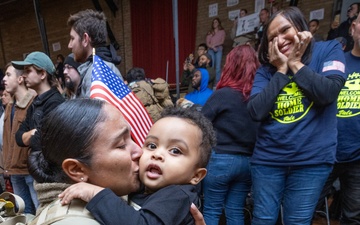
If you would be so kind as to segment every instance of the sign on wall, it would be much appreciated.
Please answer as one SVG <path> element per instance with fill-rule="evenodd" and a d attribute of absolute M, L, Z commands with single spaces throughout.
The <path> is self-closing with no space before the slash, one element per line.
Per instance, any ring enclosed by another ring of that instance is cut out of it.
<path fill-rule="evenodd" d="M 218 3 L 213 4 L 209 5 L 209 17 L 214 17 L 218 15 Z"/>
<path fill-rule="evenodd" d="M 237 5 L 239 2 L 239 0 L 227 0 L 227 7 L 229 7 Z"/>
<path fill-rule="evenodd" d="M 229 20 L 234 21 L 236 17 L 239 17 L 240 13 L 240 8 L 239 10 L 235 10 L 231 11 L 228 12 L 228 16 Z"/>
<path fill-rule="evenodd" d="M 261 9 L 265 8 L 265 0 L 255 0 L 255 13 L 257 13 L 261 11 Z"/>
<path fill-rule="evenodd" d="M 62 50 L 61 49 L 61 47 L 60 42 L 55 42 L 57 43 L 53 43 L 52 46 L 54 52 Z"/>
<path fill-rule="evenodd" d="M 321 8 L 323 9 L 315 10 L 310 12 L 310 19 L 308 20 L 316 19 L 320 20 L 324 19 L 324 8 Z"/>

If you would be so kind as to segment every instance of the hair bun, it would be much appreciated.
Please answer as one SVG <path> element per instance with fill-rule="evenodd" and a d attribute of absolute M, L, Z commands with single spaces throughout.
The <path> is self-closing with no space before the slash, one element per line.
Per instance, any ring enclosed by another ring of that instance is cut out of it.
<path fill-rule="evenodd" d="M 28 169 L 31 176 L 39 183 L 54 182 L 54 175 L 53 175 L 51 166 L 48 162 L 44 157 L 43 153 L 40 151 L 33 151 L 29 154 L 28 161 Z"/>

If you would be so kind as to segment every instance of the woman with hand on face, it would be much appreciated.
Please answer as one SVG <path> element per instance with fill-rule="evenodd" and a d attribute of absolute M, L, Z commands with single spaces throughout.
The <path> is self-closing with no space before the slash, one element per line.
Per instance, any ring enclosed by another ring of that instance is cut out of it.
<path fill-rule="evenodd" d="M 37 151 L 32 152 L 29 157 L 29 171 L 36 181 L 35 188 L 38 194 L 40 204 L 35 218 L 29 225 L 46 223 L 55 225 L 68 224 L 99 224 L 85 208 L 86 203 L 77 199 L 73 200 L 70 205 L 62 206 L 58 195 L 73 183 L 85 182 L 110 189 L 118 196 L 126 195 L 139 190 L 140 186 L 139 175 L 139 161 L 142 151 L 131 139 L 129 124 L 125 120 L 119 110 L 104 101 L 92 99 L 76 99 L 67 101 L 56 108 L 44 119 L 41 131 L 41 148 Z M 204 225 L 201 213 L 194 207 L 190 210 L 193 214 L 197 225 Z"/>
<path fill-rule="evenodd" d="M 248 107 L 250 114 L 253 119 L 261 122 L 253 155 L 251 161 L 251 170 L 253 186 L 254 208 L 252 225 L 265 224 L 270 225 L 276 222 L 281 204 L 283 208 L 283 218 L 284 224 L 310 224 L 314 210 L 324 183 L 332 168 L 334 162 L 337 142 L 336 115 L 336 99 L 346 79 L 345 71 L 345 61 L 340 43 L 333 41 L 315 43 L 308 29 L 306 20 L 300 10 L 294 6 L 277 11 L 265 26 L 259 53 L 259 60 L 263 65 L 257 70 Z"/>

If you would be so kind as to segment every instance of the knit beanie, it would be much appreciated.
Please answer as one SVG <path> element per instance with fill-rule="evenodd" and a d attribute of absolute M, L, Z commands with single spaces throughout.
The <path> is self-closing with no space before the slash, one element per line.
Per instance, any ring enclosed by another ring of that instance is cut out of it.
<path fill-rule="evenodd" d="M 68 64 L 69 65 L 76 69 L 79 73 L 78 68 L 81 64 L 75 61 L 74 58 L 73 53 L 72 53 L 70 54 L 66 57 L 64 61 L 64 65 Z"/>

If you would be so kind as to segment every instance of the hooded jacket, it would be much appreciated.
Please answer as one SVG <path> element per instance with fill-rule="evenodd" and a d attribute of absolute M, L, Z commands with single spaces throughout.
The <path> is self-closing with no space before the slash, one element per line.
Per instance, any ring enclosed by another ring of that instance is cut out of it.
<path fill-rule="evenodd" d="M 198 90 L 196 89 L 186 95 L 185 98 L 186 99 L 196 104 L 203 106 L 207 100 L 211 95 L 213 92 L 214 91 L 210 89 L 206 86 L 208 86 L 209 78 L 209 74 L 207 70 L 203 68 L 198 68 L 197 71 L 198 69 L 201 73 L 201 77 L 200 90 Z"/>
<path fill-rule="evenodd" d="M 78 88 L 76 96 L 78 98 L 89 98 L 90 96 L 91 81 L 93 64 L 93 58 L 91 54 L 87 60 L 87 61 L 82 64 L 78 67 L 78 71 L 80 75 L 81 79 L 81 82 Z M 111 45 L 108 46 L 100 47 L 96 48 L 96 55 L 98 56 L 108 65 L 111 70 L 123 80 L 123 78 L 120 72 L 116 66 L 114 66 L 120 64 L 121 60 L 121 57 L 117 55 L 115 48 Z"/>

